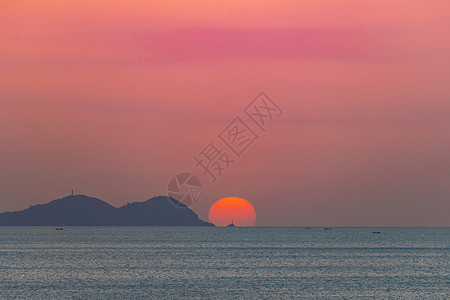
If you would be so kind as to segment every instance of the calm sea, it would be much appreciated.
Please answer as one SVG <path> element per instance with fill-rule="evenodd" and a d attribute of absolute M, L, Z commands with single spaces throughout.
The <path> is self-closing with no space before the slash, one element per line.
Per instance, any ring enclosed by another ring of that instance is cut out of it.
<path fill-rule="evenodd" d="M 0 299 L 171 299 L 178 298 L 255 299 L 306 298 L 327 299 L 332 298 L 435 299 L 450 299 L 450 228 L 336 228 L 326 231 L 322 228 L 223 228 L 159 227 L 66 227 L 61 231 L 56 231 L 54 227 L 0 227 Z"/>

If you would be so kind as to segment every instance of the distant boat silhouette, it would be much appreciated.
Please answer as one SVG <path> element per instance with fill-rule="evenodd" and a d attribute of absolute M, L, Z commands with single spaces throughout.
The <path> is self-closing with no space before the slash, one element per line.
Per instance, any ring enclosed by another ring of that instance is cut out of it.
<path fill-rule="evenodd" d="M 312 229 L 310 227 L 306 227 L 303 229 Z"/>
<path fill-rule="evenodd" d="M 233 220 L 232 223 L 226 226 L 229 227 L 236 227 L 234 224 Z"/>
<path fill-rule="evenodd" d="M 63 228 L 55 228 L 55 230 L 63 230 Z"/>
<path fill-rule="evenodd" d="M 324 230 L 332 230 L 332 228 L 324 228 Z"/>
<path fill-rule="evenodd" d="M 378 231 L 375 231 L 371 233 L 375 234 L 380 234 L 382 232 Z"/>

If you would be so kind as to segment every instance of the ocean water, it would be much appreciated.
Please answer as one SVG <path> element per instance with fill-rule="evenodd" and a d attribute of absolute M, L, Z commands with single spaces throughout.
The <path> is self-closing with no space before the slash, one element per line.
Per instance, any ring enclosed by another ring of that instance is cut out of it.
<path fill-rule="evenodd" d="M 255 299 L 288 299 L 292 298 L 323 299 L 379 298 L 384 299 L 450 299 L 450 228 L 335 228 L 326 232 L 323 228 L 266 228 L 142 227 L 66 227 L 61 231 L 56 231 L 54 227 L 0 227 L 0 299 Z"/>

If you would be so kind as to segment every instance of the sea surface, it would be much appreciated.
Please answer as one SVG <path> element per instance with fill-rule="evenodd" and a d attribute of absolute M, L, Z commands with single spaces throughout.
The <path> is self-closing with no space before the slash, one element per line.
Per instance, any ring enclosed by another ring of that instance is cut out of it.
<path fill-rule="evenodd" d="M 238 299 L 288 299 L 292 298 L 315 299 L 373 299 L 450 299 L 450 228 L 334 228 L 328 231 L 321 228 L 299 228 L 267 227 L 241 228 L 172 227 L 67 227 L 57 232 L 54 227 L 0 227 L 0 299 Z"/>

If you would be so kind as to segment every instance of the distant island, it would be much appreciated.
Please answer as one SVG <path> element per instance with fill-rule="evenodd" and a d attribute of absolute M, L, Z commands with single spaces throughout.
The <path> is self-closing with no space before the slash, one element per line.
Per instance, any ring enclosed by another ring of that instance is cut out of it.
<path fill-rule="evenodd" d="M 144 202 L 138 202 L 130 203 L 121 207 L 117 208 L 100 199 L 83 195 L 73 195 L 54 200 L 45 204 L 34 205 L 25 210 L 13 212 L 5 212 L 0 214 L 0 226 L 213 226 L 215 225 L 199 219 L 197 214 L 183 204 L 174 199 L 167 196 L 160 196 L 154 197 Z"/>

